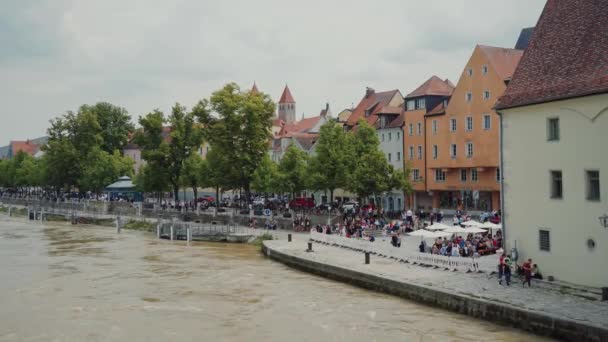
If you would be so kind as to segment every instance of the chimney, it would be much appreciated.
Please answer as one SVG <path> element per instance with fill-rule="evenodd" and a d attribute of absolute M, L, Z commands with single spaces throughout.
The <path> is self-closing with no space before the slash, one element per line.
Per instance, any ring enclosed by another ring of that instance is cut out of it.
<path fill-rule="evenodd" d="M 368 98 L 375 93 L 375 90 L 374 89 L 370 87 L 366 87 L 366 90 L 365 97 Z"/>

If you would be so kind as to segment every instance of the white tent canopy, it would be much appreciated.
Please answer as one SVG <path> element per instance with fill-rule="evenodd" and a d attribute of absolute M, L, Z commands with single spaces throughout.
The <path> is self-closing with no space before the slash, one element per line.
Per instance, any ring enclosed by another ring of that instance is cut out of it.
<path fill-rule="evenodd" d="M 470 221 L 466 221 L 462 222 L 462 225 L 467 226 L 473 226 L 480 227 L 483 223 L 473 220 L 468 220 Z"/>
<path fill-rule="evenodd" d="M 474 233 L 472 234 L 479 233 L 485 233 L 486 231 L 486 229 L 483 229 L 479 227 L 473 226 L 471 226 L 466 228 L 463 230 L 467 232 L 465 233 Z"/>
<path fill-rule="evenodd" d="M 410 236 L 420 236 L 420 237 L 429 239 L 432 238 L 436 238 L 444 235 L 438 235 L 437 233 L 430 231 L 422 229 L 420 229 L 407 234 Z"/>
<path fill-rule="evenodd" d="M 458 226 L 452 226 L 454 227 L 450 227 L 444 230 L 444 232 L 449 233 L 453 233 L 458 234 L 467 233 L 467 231 L 465 229 Z"/>
<path fill-rule="evenodd" d="M 444 230 L 450 228 L 451 226 L 446 225 L 442 223 L 435 223 L 431 225 L 426 227 L 425 229 L 434 231 L 437 230 Z"/>

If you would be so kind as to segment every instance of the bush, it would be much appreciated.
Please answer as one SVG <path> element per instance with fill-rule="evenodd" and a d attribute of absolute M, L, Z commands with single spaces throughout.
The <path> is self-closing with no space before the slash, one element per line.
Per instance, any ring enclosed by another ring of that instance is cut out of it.
<path fill-rule="evenodd" d="M 142 231 L 154 231 L 155 227 L 155 224 L 150 222 L 144 221 L 133 220 L 129 220 L 123 227 L 125 229 L 137 230 Z"/>
<path fill-rule="evenodd" d="M 264 241 L 268 240 L 272 240 L 274 239 L 272 235 L 268 233 L 265 233 L 259 236 L 258 236 L 253 240 L 249 243 L 256 245 L 257 246 L 261 246 L 263 242 Z"/>

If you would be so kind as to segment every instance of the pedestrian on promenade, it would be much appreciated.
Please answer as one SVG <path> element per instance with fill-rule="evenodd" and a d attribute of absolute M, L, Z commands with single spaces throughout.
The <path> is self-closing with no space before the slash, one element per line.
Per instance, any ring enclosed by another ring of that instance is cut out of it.
<path fill-rule="evenodd" d="M 522 284 L 523 287 L 525 287 L 526 282 L 530 288 L 531 287 L 532 269 L 532 259 L 528 259 L 523 265 L 524 275 L 524 280 Z"/>
<path fill-rule="evenodd" d="M 507 286 L 510 286 L 511 274 L 511 263 L 509 259 L 507 257 L 504 261 L 503 268 L 503 272 Z"/>
<path fill-rule="evenodd" d="M 502 280 L 504 272 L 505 257 L 504 253 L 500 256 L 499 260 L 498 269 L 498 274 L 499 284 L 502 285 Z"/>

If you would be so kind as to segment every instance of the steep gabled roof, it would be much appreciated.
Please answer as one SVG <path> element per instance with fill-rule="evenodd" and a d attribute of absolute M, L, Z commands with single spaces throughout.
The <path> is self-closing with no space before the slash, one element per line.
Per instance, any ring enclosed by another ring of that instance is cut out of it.
<path fill-rule="evenodd" d="M 377 119 L 376 113 L 384 107 L 388 105 L 395 95 L 399 93 L 399 90 L 395 89 L 390 91 L 380 92 L 377 93 L 372 91 L 369 95 L 365 95 L 354 109 L 352 113 L 347 120 L 346 125 L 353 126 L 362 118 L 366 118 L 370 124 L 374 124 Z M 366 110 L 372 110 L 367 117 L 365 115 Z"/>
<path fill-rule="evenodd" d="M 392 128 L 403 127 L 405 119 L 405 110 L 403 109 L 401 109 L 401 111 L 398 116 L 397 116 L 389 123 L 387 127 Z"/>
<path fill-rule="evenodd" d="M 431 116 L 436 115 L 445 114 L 446 107 L 445 105 L 445 101 L 442 101 L 424 115 L 426 116 Z"/>
<path fill-rule="evenodd" d="M 503 109 L 601 93 L 608 93 L 608 0 L 548 0 L 542 13 L 525 54 L 505 92 L 494 108 Z"/>
<path fill-rule="evenodd" d="M 511 78 L 523 54 L 523 50 L 521 50 L 481 45 L 477 45 L 484 53 L 488 59 L 491 65 L 499 76 L 504 80 L 507 80 Z"/>
<path fill-rule="evenodd" d="M 421 85 L 404 98 L 408 98 L 428 95 L 449 96 L 451 95 L 455 87 L 448 79 L 442 80 L 434 75 L 431 77 Z"/>
<path fill-rule="evenodd" d="M 259 92 L 256 82 L 254 81 L 253 85 L 250 91 L 253 94 L 258 94 Z"/>
<path fill-rule="evenodd" d="M 11 152 L 12 156 L 14 156 L 19 152 L 24 152 L 29 155 L 32 156 L 39 150 L 40 145 L 34 143 L 28 140 L 26 141 L 11 141 L 10 144 Z"/>
<path fill-rule="evenodd" d="M 520 50 L 525 50 L 529 44 L 529 42 L 533 33 L 534 29 L 534 27 L 529 27 L 521 30 L 521 32 L 514 48 Z"/>
<path fill-rule="evenodd" d="M 295 103 L 295 101 L 292 95 L 288 86 L 286 85 L 282 94 L 280 98 L 279 103 Z"/>
<path fill-rule="evenodd" d="M 285 124 L 282 129 L 280 134 L 286 134 L 290 132 L 301 133 L 305 133 L 315 127 L 322 117 L 320 116 L 315 116 L 317 117 L 305 118 L 294 123 L 289 124 Z"/>

